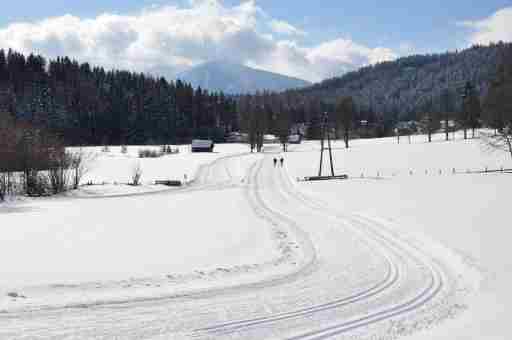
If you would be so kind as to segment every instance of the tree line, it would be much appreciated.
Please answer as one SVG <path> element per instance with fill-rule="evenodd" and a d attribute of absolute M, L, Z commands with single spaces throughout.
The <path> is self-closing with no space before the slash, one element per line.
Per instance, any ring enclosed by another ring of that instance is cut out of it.
<path fill-rule="evenodd" d="M 414 55 L 403 57 L 393 61 L 388 61 L 367 66 L 341 76 L 326 80 L 312 86 L 296 90 L 305 96 L 321 97 L 326 101 L 334 102 L 339 96 L 351 96 L 359 107 L 366 110 L 371 110 L 385 116 L 397 116 L 398 120 L 402 121 L 415 119 L 427 107 L 434 107 L 437 111 L 441 105 L 443 91 L 458 92 L 454 99 L 454 105 L 458 111 L 463 107 L 463 100 L 460 93 L 468 81 L 473 85 L 481 100 L 486 96 L 496 67 L 500 62 L 504 54 L 509 54 L 512 49 L 512 43 L 499 42 L 488 46 L 476 45 L 467 49 L 438 54 Z"/>
<path fill-rule="evenodd" d="M 179 80 L 170 82 L 163 78 L 132 72 L 116 70 L 107 71 L 101 67 L 92 67 L 87 63 L 79 63 L 66 57 L 48 61 L 41 56 L 32 54 L 27 56 L 12 50 L 6 51 L 0 49 L 0 113 L 45 129 L 60 137 L 66 145 L 135 144 L 172 144 L 188 142 L 192 139 L 201 137 L 222 140 L 226 131 L 237 129 L 238 122 L 235 101 L 221 93 L 211 93 L 200 88 L 195 89 L 190 85 Z"/>
<path fill-rule="evenodd" d="M 493 138 L 487 138 L 492 146 L 504 149 L 512 154 L 512 141 L 510 137 L 512 126 L 512 45 L 502 45 L 497 46 L 499 52 L 494 64 L 486 66 L 493 69 L 482 86 L 469 81 L 464 82 L 455 87 L 441 87 L 438 91 L 432 90 L 430 98 L 417 107 L 413 115 L 403 116 L 399 110 L 390 113 L 376 112 L 372 109 L 358 103 L 354 97 L 341 94 L 334 99 L 319 92 L 311 92 L 300 90 L 291 90 L 280 93 L 272 93 L 266 92 L 239 96 L 237 100 L 240 117 L 240 127 L 247 133 L 251 150 L 261 151 L 265 134 L 277 135 L 286 152 L 288 135 L 299 132 L 296 127 L 301 124 L 307 128 L 302 131 L 307 139 L 320 139 L 324 114 L 328 115 L 327 130 L 334 138 L 343 139 L 348 149 L 350 138 L 365 137 L 380 137 L 396 135 L 400 141 L 400 135 L 411 135 L 417 133 L 425 133 L 430 143 L 434 132 L 444 131 L 446 141 L 450 139 L 450 133 L 459 130 L 463 131 L 464 139 L 474 138 L 476 129 L 483 127 L 494 129 Z"/>
<path fill-rule="evenodd" d="M 444 130 L 446 141 L 454 130 L 463 130 L 465 139 L 475 136 L 475 130 L 481 126 L 500 125 L 490 120 L 489 98 L 506 98 L 505 94 L 499 94 L 495 88 L 497 65 L 504 65 L 511 62 L 512 44 L 501 42 L 487 46 L 477 45 L 465 50 L 440 54 L 411 56 L 362 68 L 339 77 L 327 80 L 307 88 L 287 91 L 279 94 L 258 94 L 250 96 L 241 96 L 241 124 L 247 130 L 261 130 L 261 126 L 271 126 L 267 131 L 275 130 L 275 111 L 282 107 L 291 118 L 292 124 L 303 123 L 308 127 L 305 133 L 308 138 L 319 139 L 323 114 L 327 111 L 334 122 L 329 123 L 339 139 L 349 134 L 354 137 L 380 137 L 398 135 L 409 135 L 420 132 L 427 135 L 428 141 L 432 141 L 432 134 L 440 130 Z M 353 103 L 349 121 L 341 125 L 340 103 L 348 99 Z M 252 112 L 254 122 L 249 125 L 251 115 L 247 112 Z M 502 86 L 502 93 L 511 93 Z M 266 113 L 265 117 L 259 117 L 261 111 Z"/>
<path fill-rule="evenodd" d="M 294 91 L 286 91 L 282 93 L 263 92 L 252 95 L 243 95 L 238 97 L 238 109 L 240 116 L 240 126 L 242 131 L 247 133 L 248 141 L 252 151 L 261 151 L 264 143 L 265 135 L 270 134 L 276 136 L 282 146 L 283 151 L 287 151 L 290 134 L 300 134 L 309 139 L 320 139 L 322 134 L 325 113 L 328 117 L 328 133 L 332 133 L 334 138 L 343 138 L 348 148 L 351 130 L 364 118 L 375 119 L 370 113 L 357 110 L 355 103 L 351 97 L 342 97 L 334 104 L 327 103 L 318 98 L 304 97 Z"/>

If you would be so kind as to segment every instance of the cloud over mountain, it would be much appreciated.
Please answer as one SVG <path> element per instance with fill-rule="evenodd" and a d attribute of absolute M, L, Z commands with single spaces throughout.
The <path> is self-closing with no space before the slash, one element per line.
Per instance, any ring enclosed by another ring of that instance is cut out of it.
<path fill-rule="evenodd" d="M 117 15 L 106 13 L 93 18 L 82 18 L 71 15 L 49 18 L 35 22 L 17 22 L 0 29 L 0 47 L 12 48 L 25 52 L 36 52 L 51 57 L 66 55 L 106 67 L 125 68 L 173 77 L 178 73 L 209 60 L 226 60 L 288 75 L 315 81 L 369 64 L 394 58 L 398 55 L 391 49 L 384 47 L 368 47 L 348 39 L 338 39 L 322 42 L 314 46 L 306 46 L 299 40 L 308 33 L 287 22 L 271 17 L 253 1 L 247 1 L 235 6 L 227 6 L 220 0 L 193 0 L 186 6 L 160 6 L 144 9 L 135 14 Z"/>
<path fill-rule="evenodd" d="M 472 31 L 469 38 L 469 42 L 473 44 L 488 44 L 492 42 L 507 41 L 512 41 L 512 25 L 510 24 L 512 20 L 512 7 L 507 7 L 498 11 L 489 17 L 474 21 L 467 21 L 460 23 L 463 26 L 471 29 Z"/>

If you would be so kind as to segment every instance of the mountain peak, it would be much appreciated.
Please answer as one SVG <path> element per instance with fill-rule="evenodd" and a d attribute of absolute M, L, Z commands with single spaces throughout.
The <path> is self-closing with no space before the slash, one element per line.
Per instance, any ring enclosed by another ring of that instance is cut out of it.
<path fill-rule="evenodd" d="M 228 61 L 214 60 L 195 67 L 190 70 L 180 74 L 178 78 L 190 83 L 195 87 L 199 87 L 213 91 L 221 91 L 230 94 L 236 94 L 253 93 L 266 90 L 271 91 L 283 91 L 287 89 L 304 87 L 312 84 L 304 80 L 266 71 L 256 69 L 232 62 Z"/>

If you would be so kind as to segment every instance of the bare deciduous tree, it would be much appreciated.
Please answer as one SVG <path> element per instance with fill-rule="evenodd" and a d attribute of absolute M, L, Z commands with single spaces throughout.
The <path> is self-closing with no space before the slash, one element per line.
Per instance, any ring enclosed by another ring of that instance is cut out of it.
<path fill-rule="evenodd" d="M 141 165 L 138 161 L 137 163 L 135 163 L 132 169 L 131 185 L 136 186 L 140 185 L 140 181 L 143 173 Z"/>
<path fill-rule="evenodd" d="M 10 188 L 10 174 L 12 173 L 14 164 L 14 149 L 15 143 L 14 132 L 12 128 L 12 124 L 10 120 L 8 115 L 4 113 L 0 113 L 0 201 L 3 201 L 8 193 Z"/>
<path fill-rule="evenodd" d="M 0 201 L 4 201 L 7 193 L 7 175 L 4 173 L 0 173 Z"/>
<path fill-rule="evenodd" d="M 444 126 L 445 140 L 449 141 L 450 124 L 450 120 L 454 117 L 454 113 L 456 112 L 455 104 L 456 98 L 454 92 L 447 88 L 442 90 L 440 97 L 440 108 L 442 113 L 441 116 L 444 122 Z"/>
<path fill-rule="evenodd" d="M 484 110 L 484 122 L 496 131 L 494 133 L 486 132 L 481 133 L 481 137 L 485 144 L 491 148 L 497 150 L 502 150 L 508 152 L 512 156 L 512 98 L 509 93 L 512 93 L 512 63 L 510 58 L 504 58 L 501 64 L 498 66 L 495 79 L 491 82 L 489 90 L 483 106 Z"/>
<path fill-rule="evenodd" d="M 71 168 L 73 172 L 73 189 L 77 190 L 79 186 L 82 179 L 91 169 L 93 163 L 96 158 L 95 154 L 88 152 L 81 148 L 72 154 L 71 159 Z"/>
<path fill-rule="evenodd" d="M 495 133 L 491 132 L 480 132 L 481 140 L 490 148 L 494 150 L 499 150 L 507 152 L 512 156 L 512 127 L 508 126 L 500 130 Z"/>
<path fill-rule="evenodd" d="M 67 152 L 62 148 L 57 151 L 51 155 L 50 163 L 48 171 L 48 175 L 49 181 L 53 194 L 57 194 L 63 192 L 67 190 L 70 177 L 70 167 L 72 163 L 72 155 Z"/>

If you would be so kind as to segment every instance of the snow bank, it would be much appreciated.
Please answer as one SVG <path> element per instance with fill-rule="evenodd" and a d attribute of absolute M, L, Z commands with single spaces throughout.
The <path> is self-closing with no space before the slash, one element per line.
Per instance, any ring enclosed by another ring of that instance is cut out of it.
<path fill-rule="evenodd" d="M 210 163 L 222 157 L 248 152 L 249 148 L 244 144 L 217 144 L 213 153 L 192 153 L 189 145 L 174 147 L 180 150 L 179 154 L 166 155 L 159 158 L 139 158 L 139 150 L 150 150 L 159 151 L 161 147 L 149 146 L 128 146 L 126 155 L 121 152 L 121 147 L 109 147 L 109 152 L 102 152 L 102 147 L 91 147 L 83 148 L 84 152 L 94 155 L 95 160 L 91 163 L 91 171 L 87 173 L 82 180 L 82 184 L 91 181 L 94 183 L 106 183 L 110 184 L 119 183 L 130 183 L 133 167 L 137 164 L 141 165 L 143 174 L 141 183 L 146 184 L 152 184 L 156 180 L 184 180 L 185 175 L 189 181 L 194 178 L 200 166 Z M 77 150 L 75 147 L 70 150 Z"/>
<path fill-rule="evenodd" d="M 275 242 L 275 236 L 265 222 L 257 218 L 253 209 L 246 201 L 243 182 L 246 171 L 260 156 L 230 157 L 246 150 L 244 145 L 220 145 L 215 154 L 192 154 L 187 152 L 152 160 L 141 160 L 146 174 L 146 181 L 162 178 L 172 178 L 186 172 L 191 180 L 195 176 L 199 167 L 204 167 L 199 185 L 150 194 L 163 189 L 149 184 L 137 187 L 110 184 L 103 186 L 85 186 L 76 195 L 94 199 L 63 197 L 28 199 L 0 207 L 0 269 L 0 310 L 22 303 L 52 304 L 48 297 L 62 300 L 67 292 L 64 288 L 75 288 L 73 295 L 87 295 L 86 290 L 111 288 L 109 299 L 124 294 L 138 295 L 138 291 L 127 293 L 122 288 L 126 282 L 144 283 L 139 290 L 148 285 L 160 287 L 163 281 L 174 281 L 184 275 L 201 277 L 206 273 L 218 271 L 226 272 L 273 261 L 281 256 Z M 100 154 L 93 171 L 83 180 L 113 181 L 126 175 L 126 165 L 136 161 L 136 151 L 134 147 L 127 156 L 114 149 L 108 154 Z M 29 297 L 26 302 L 8 296 L 12 292 Z M 205 166 L 219 158 L 228 158 L 219 166 Z M 31 293 L 46 297 L 38 301 Z M 114 195 L 123 194 L 123 197 L 103 197 Z"/>
<path fill-rule="evenodd" d="M 346 181 L 317 183 L 299 183 L 300 188 L 317 198 L 329 202 L 343 210 L 364 215 L 377 216 L 390 221 L 402 233 L 415 235 L 420 239 L 433 239 L 450 249 L 467 265 L 479 273 L 476 283 L 478 290 L 469 301 L 469 309 L 454 321 L 448 322 L 441 327 L 414 335 L 411 339 L 504 339 L 510 336 L 509 320 L 512 309 L 512 295 L 509 288 L 512 284 L 512 261 L 508 255 L 512 231 L 509 227 L 510 186 L 512 174 L 452 174 L 452 168 L 463 171 L 505 167 L 512 168 L 512 161 L 507 153 L 491 153 L 477 140 L 461 140 L 459 135 L 456 141 L 443 142 L 444 135 L 436 135 L 433 143 L 426 143 L 426 136 L 415 136 L 410 145 L 404 137 L 399 146 L 394 138 L 387 139 L 352 141 L 350 150 L 345 150 L 341 143 L 336 142 L 334 155 L 337 173 L 348 173 L 352 178 Z M 287 154 L 288 169 L 294 178 L 314 175 L 318 172 L 319 142 L 308 142 L 291 148 L 293 152 Z"/>

